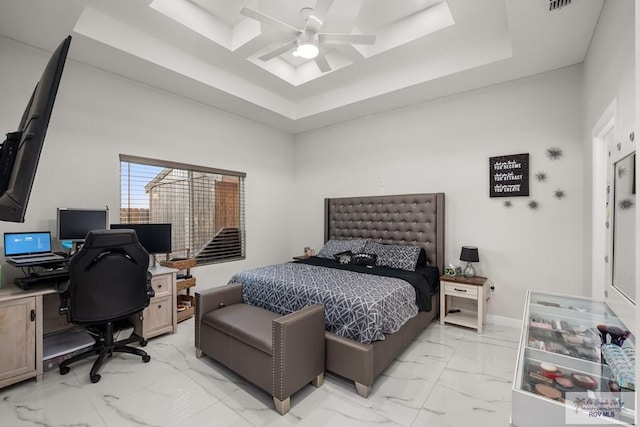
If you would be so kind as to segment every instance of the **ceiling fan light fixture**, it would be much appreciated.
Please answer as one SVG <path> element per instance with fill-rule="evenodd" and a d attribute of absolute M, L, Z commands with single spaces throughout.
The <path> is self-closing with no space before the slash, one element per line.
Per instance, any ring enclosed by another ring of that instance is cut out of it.
<path fill-rule="evenodd" d="M 298 39 L 298 46 L 295 52 L 295 56 L 298 56 L 305 59 L 312 59 L 318 56 L 319 52 L 318 41 L 318 36 L 316 32 L 309 30 L 303 30 Z"/>
<path fill-rule="evenodd" d="M 319 49 L 316 43 L 310 42 L 303 42 L 298 45 L 298 47 L 294 53 L 294 55 L 306 59 L 312 59 L 318 56 L 319 52 Z"/>

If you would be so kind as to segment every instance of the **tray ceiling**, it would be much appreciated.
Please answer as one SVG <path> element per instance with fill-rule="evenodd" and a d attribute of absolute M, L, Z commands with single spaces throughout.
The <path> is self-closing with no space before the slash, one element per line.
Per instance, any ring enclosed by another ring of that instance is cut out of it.
<path fill-rule="evenodd" d="M 314 61 L 295 57 L 289 51 L 268 61 L 259 60 L 259 56 L 290 41 L 292 37 L 273 27 L 243 16 L 239 11 L 244 7 L 252 8 L 296 28 L 303 28 L 305 24 L 299 10 L 306 7 L 314 8 L 317 1 L 250 0 L 120 0 L 100 1 L 0 0 L 0 35 L 50 51 L 68 34 L 74 35 L 70 58 L 293 133 L 301 132 L 449 95 L 580 63 L 584 59 L 603 4 L 603 0 L 577 1 L 550 12 L 548 0 L 333 0 L 320 27 L 322 32 L 376 35 L 375 45 L 321 45 L 321 51 L 333 70 L 322 73 Z"/>

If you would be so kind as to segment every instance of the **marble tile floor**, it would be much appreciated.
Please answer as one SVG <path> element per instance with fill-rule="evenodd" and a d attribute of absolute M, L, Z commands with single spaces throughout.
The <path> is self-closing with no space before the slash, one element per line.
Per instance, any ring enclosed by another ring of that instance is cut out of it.
<path fill-rule="evenodd" d="M 105 427 L 148 426 L 249 426 L 364 426 L 505 427 L 509 425 L 511 385 L 516 358 L 519 330 L 488 324 L 481 336 L 473 330 L 433 322 L 416 340 L 376 381 L 370 397 L 365 399 L 357 395 L 352 384 L 338 377 L 327 375 L 323 386 L 317 389 L 310 384 L 292 397 L 291 411 L 282 417 L 272 409 L 272 397 L 208 358 L 196 359 L 193 345 L 194 323 L 192 318 L 178 325 L 178 333 L 151 339 L 146 349 L 153 359 L 147 365 L 129 355 L 116 355 L 103 366 L 101 382 L 92 385 L 88 375 L 93 359 L 76 363 L 68 375 L 62 376 L 55 370 L 46 373 L 42 382 L 31 380 L 0 390 L 0 427 L 38 426 L 82 426 Z"/>

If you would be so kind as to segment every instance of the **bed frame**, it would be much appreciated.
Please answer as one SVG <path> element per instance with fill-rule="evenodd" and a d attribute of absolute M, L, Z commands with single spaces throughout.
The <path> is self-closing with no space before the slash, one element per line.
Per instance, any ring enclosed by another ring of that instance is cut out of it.
<path fill-rule="evenodd" d="M 383 243 L 420 245 L 426 250 L 428 264 L 437 266 L 441 274 L 444 270 L 444 193 L 429 193 L 427 194 L 416 194 L 325 199 L 325 242 L 332 238 L 339 239 L 365 238 Z M 402 326 L 400 330 L 392 334 L 385 334 L 385 340 L 364 344 L 339 336 L 330 332 L 325 332 L 326 344 L 326 370 L 355 382 L 356 392 L 366 398 L 370 393 L 374 379 L 390 364 L 439 313 L 439 296 L 437 292 L 431 299 L 433 309 L 429 312 L 421 312 Z"/>

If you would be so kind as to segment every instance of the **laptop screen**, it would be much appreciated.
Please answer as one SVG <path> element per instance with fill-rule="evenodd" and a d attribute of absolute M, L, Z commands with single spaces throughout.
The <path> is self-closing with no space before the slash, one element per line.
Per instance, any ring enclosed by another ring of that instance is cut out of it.
<path fill-rule="evenodd" d="M 12 256 L 36 254 L 43 253 L 47 253 L 51 252 L 51 241 L 50 232 L 30 232 L 28 233 L 4 233 L 4 250 L 5 256 Z"/>

